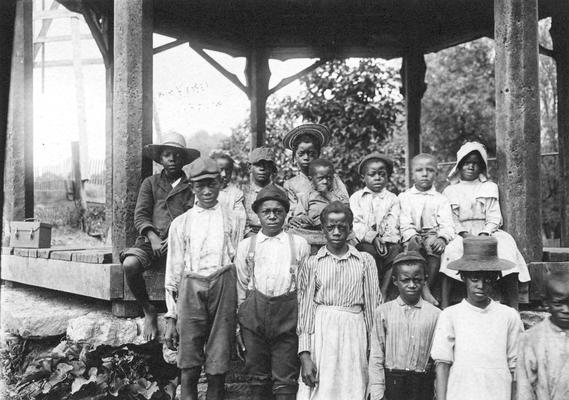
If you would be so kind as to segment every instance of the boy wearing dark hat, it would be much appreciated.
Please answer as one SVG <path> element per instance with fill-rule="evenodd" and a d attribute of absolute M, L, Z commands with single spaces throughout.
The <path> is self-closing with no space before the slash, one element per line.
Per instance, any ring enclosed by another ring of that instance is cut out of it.
<path fill-rule="evenodd" d="M 247 237 L 258 232 L 261 226 L 258 216 L 252 209 L 252 205 L 255 201 L 258 194 L 263 188 L 272 183 L 273 176 L 276 172 L 275 157 L 273 152 L 270 148 L 264 147 L 257 147 L 251 151 L 249 156 L 250 178 L 250 183 L 243 188 L 245 199 L 246 222 L 244 235 Z"/>
<path fill-rule="evenodd" d="M 408 249 L 420 251 L 426 257 L 427 263 L 427 280 L 423 290 L 423 298 L 434 305 L 440 304 L 431 293 L 431 289 L 435 284 L 439 276 L 439 270 L 441 263 L 441 257 L 448 243 L 454 238 L 455 234 L 451 205 L 447 198 L 436 190 L 434 183 L 437 173 L 437 162 L 434 156 L 430 154 L 422 153 L 413 158 L 411 166 L 414 185 L 399 195 L 401 208 L 400 221 L 400 227 L 403 245 Z M 448 306 L 446 291 L 443 290 L 443 307 Z M 443 289 L 446 285 L 443 281 Z"/>
<path fill-rule="evenodd" d="M 167 311 L 167 329 L 165 340 L 169 348 L 178 350 L 178 366 L 181 370 L 181 400 L 197 399 L 197 385 L 203 365 L 208 383 L 207 399 L 223 399 L 225 375 L 228 370 L 234 341 L 236 301 L 236 279 L 235 268 L 231 261 L 235 252 L 231 239 L 233 226 L 230 213 L 217 201 L 220 188 L 219 170 L 215 161 L 211 159 L 199 158 L 189 166 L 189 176 L 197 201 L 195 206 L 172 222 L 168 239 L 169 252 L 167 257 L 165 282 Z"/>
<path fill-rule="evenodd" d="M 400 207 L 398 197 L 388 190 L 386 186 L 393 171 L 393 163 L 391 159 L 380 153 L 375 152 L 363 158 L 360 163 L 358 169 L 361 178 L 365 184 L 365 188 L 357 191 L 350 197 L 350 207 L 354 214 L 354 232 L 359 243 L 356 247 L 359 251 L 364 251 L 372 255 L 376 263 L 381 281 L 381 289 L 384 297 L 388 298 L 388 290 L 391 283 L 392 265 L 394 259 L 401 249 L 400 244 L 399 223 Z"/>
<path fill-rule="evenodd" d="M 143 150 L 143 156 L 149 158 L 162 165 L 163 169 L 160 173 L 144 179 L 140 188 L 134 214 L 134 224 L 139 234 L 133 247 L 121 251 L 120 260 L 123 266 L 126 281 L 137 302 L 141 305 L 145 316 L 143 334 L 145 340 L 152 340 L 156 338 L 158 332 L 156 308 L 150 303 L 143 275 L 144 270 L 163 267 L 166 259 L 168 230 L 173 219 L 192 207 L 194 202 L 194 197 L 182 167 L 190 163 L 200 155 L 199 151 L 187 148 L 184 137 L 180 133 L 171 132 L 164 135 L 162 143 L 158 145 L 153 144 L 145 146 Z"/>
<path fill-rule="evenodd" d="M 239 326 L 237 332 L 237 353 L 245 362 L 245 368 L 248 375 L 271 377 L 273 384 L 273 392 L 277 400 L 291 400 L 296 398 L 300 365 L 297 355 L 298 339 L 296 332 L 298 307 L 297 298 L 297 279 L 299 266 L 308 257 L 310 249 L 306 241 L 301 236 L 283 232 L 284 221 L 290 206 L 286 193 L 275 185 L 269 185 L 260 190 L 252 207 L 259 219 L 261 227 L 259 232 L 245 239 L 239 243 L 235 260 L 237 273 L 238 313 Z"/>
<path fill-rule="evenodd" d="M 516 398 L 513 390 L 519 337 L 523 330 L 523 325 L 517 310 L 494 301 L 489 296 L 490 291 L 502 272 L 512 268 L 514 263 L 497 257 L 497 241 L 494 237 L 475 236 L 464 239 L 464 253 L 460 259 L 449 263 L 448 268 L 459 272 L 466 286 L 466 298 L 460 303 L 449 307 L 441 312 L 435 331 L 431 353 L 431 357 L 435 360 L 436 376 L 436 396 L 438 400 L 511 400 Z"/>
<path fill-rule="evenodd" d="M 516 375 L 518 400 L 564 400 L 569 399 L 569 375 L 567 371 L 569 364 L 569 270 L 561 267 L 557 270 L 553 270 L 546 275 L 545 288 L 545 304 L 552 315 L 522 334 L 519 347 Z"/>
<path fill-rule="evenodd" d="M 422 287 L 426 279 L 425 271 L 426 265 L 425 259 L 417 252 L 410 251 L 398 254 L 393 263 L 393 282 L 400 292 L 398 298 L 378 306 L 373 317 L 373 328 L 371 336 L 371 349 L 369 361 L 369 376 L 371 400 L 380 400 L 385 398 L 391 400 L 433 400 L 434 373 L 430 356 L 432 340 L 440 310 L 421 298 Z"/>

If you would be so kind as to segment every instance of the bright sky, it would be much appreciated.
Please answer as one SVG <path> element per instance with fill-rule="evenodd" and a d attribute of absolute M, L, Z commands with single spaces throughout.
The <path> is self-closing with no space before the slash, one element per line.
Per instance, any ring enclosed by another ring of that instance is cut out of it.
<path fill-rule="evenodd" d="M 157 109 L 160 127 L 163 132 L 172 129 L 187 135 L 199 130 L 229 135 L 231 129 L 248 117 L 249 104 L 247 97 L 237 88 L 186 45 L 182 45 L 154 56 L 154 104 Z M 42 68 L 38 65 L 34 69 L 34 157 L 37 167 L 57 164 L 70 156 L 70 142 L 78 138 L 78 118 L 76 96 L 77 80 L 72 67 L 58 67 Z M 105 159 L 105 73 L 102 63 L 98 65 L 86 65 L 82 67 L 89 155 L 91 159 Z M 312 60 L 303 59 L 284 62 L 271 60 L 270 67 L 272 72 L 271 85 L 311 64 Z M 71 60 L 73 55 L 71 41 L 46 43 L 44 60 Z M 245 60 L 241 58 L 233 58 L 221 53 L 209 52 L 215 59 L 245 82 L 244 74 Z M 47 36 L 69 35 L 71 31 L 69 18 L 54 20 L 48 32 Z M 81 40 L 81 59 L 102 58 L 93 40 Z M 154 34 L 154 47 L 168 42 L 173 39 Z M 299 88 L 298 84 L 292 83 L 277 94 L 293 93 Z M 81 17 L 81 34 L 89 34 L 88 28 Z M 36 63 L 43 61 L 41 51 L 35 58 Z M 35 31 L 36 36 L 40 25 L 36 22 Z"/>

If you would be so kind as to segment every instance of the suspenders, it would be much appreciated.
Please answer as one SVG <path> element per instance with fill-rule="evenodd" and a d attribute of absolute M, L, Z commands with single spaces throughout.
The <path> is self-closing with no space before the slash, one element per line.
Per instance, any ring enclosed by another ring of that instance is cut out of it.
<path fill-rule="evenodd" d="M 298 263 L 296 257 L 296 252 L 293 234 L 287 231 L 290 247 L 290 267 L 289 271 L 291 275 L 291 279 L 287 294 L 291 292 L 296 286 L 296 274 Z M 246 258 L 246 263 L 248 267 L 252 281 L 253 285 L 253 289 L 256 290 L 255 273 L 255 254 L 257 238 L 257 234 L 253 234 L 251 238 Z"/>

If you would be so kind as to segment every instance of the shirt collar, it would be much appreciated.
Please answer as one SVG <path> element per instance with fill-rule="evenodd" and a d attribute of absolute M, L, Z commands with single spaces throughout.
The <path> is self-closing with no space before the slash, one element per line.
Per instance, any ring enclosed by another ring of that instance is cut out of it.
<path fill-rule="evenodd" d="M 285 234 L 284 230 L 283 232 L 282 230 L 278 235 L 271 237 L 266 235 L 261 232 L 263 231 L 259 231 L 257 234 L 257 242 L 260 243 L 267 241 L 271 239 L 275 239 L 281 241 L 283 241 Z"/>
<path fill-rule="evenodd" d="M 425 301 L 421 298 L 419 298 L 419 300 L 416 304 L 412 305 L 405 302 L 401 297 L 402 296 L 398 296 L 396 299 L 396 301 L 398 305 L 403 307 L 406 306 L 412 308 L 422 308 L 423 306 L 423 301 Z"/>
<path fill-rule="evenodd" d="M 551 321 L 550 317 L 547 317 L 546 319 L 549 326 L 551 330 L 552 330 L 556 333 L 564 333 L 565 335 L 569 335 L 569 331 L 563 329 L 556 325 Z"/>
<path fill-rule="evenodd" d="M 363 190 L 363 195 L 369 194 L 376 195 L 380 198 L 384 198 L 386 194 L 387 190 L 388 189 L 384 187 L 380 192 L 375 192 L 370 189 L 366 186 Z"/>
<path fill-rule="evenodd" d="M 410 189 L 410 193 L 414 194 L 429 195 L 435 195 L 437 192 L 434 185 L 428 190 L 426 191 L 421 191 L 416 188 L 414 184 Z"/>
<path fill-rule="evenodd" d="M 362 257 L 360 253 L 356 248 L 351 245 L 348 244 L 348 249 L 346 253 L 340 257 L 337 256 L 333 254 L 328 250 L 326 245 L 325 245 L 321 247 L 316 255 L 316 259 L 321 259 L 328 256 L 340 260 L 346 259 L 352 256 L 358 259 L 360 261 Z"/>
<path fill-rule="evenodd" d="M 198 205 L 196 201 L 196 203 L 194 207 L 197 213 L 202 213 L 208 211 L 212 211 L 216 210 L 220 208 L 220 205 L 219 200 L 213 207 L 209 208 L 204 208 Z"/>
<path fill-rule="evenodd" d="M 484 308 L 483 309 L 475 306 L 469 303 L 465 297 L 462 301 L 462 302 L 465 306 L 476 312 L 482 313 L 486 313 L 490 311 L 490 310 L 494 308 L 494 301 L 490 299 L 490 301 L 488 305 Z"/>

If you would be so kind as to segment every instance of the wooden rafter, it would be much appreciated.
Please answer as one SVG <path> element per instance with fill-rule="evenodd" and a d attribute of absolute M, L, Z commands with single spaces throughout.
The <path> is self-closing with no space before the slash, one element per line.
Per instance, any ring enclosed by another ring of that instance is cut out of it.
<path fill-rule="evenodd" d="M 283 79 L 276 85 L 267 92 L 269 96 L 273 94 L 277 91 L 303 76 L 313 71 L 327 62 L 327 60 L 318 60 L 306 68 L 295 74 Z"/>
<path fill-rule="evenodd" d="M 206 53 L 201 47 L 193 46 L 190 42 L 189 47 L 191 48 L 206 61 L 231 82 L 246 94 L 249 96 L 249 91 L 247 87 L 242 83 L 236 75 L 232 73 L 227 70 L 213 58 Z"/>
<path fill-rule="evenodd" d="M 173 41 L 157 47 L 153 49 L 153 54 L 155 55 L 162 52 L 178 46 L 183 44 L 187 42 L 188 41 L 183 39 L 179 39 Z"/>
<path fill-rule="evenodd" d="M 87 3 L 81 3 L 81 12 L 100 51 L 106 67 L 107 66 L 111 65 L 113 56 L 112 55 L 113 50 L 110 37 L 112 33 L 110 29 L 110 17 L 107 15 L 101 16 L 97 14 L 93 8 L 89 7 Z"/>
<path fill-rule="evenodd" d="M 52 19 L 43 19 L 41 25 L 42 25 L 38 34 L 38 39 L 40 38 L 44 38 L 47 34 L 52 22 Z M 35 59 L 43 44 L 38 40 L 34 40 L 33 51 L 33 58 Z M 58 8 L 59 4 L 58 2 L 54 0 L 50 7 L 49 11 L 53 11 Z"/>
<path fill-rule="evenodd" d="M 550 57 L 553 59 L 555 59 L 555 51 L 551 49 L 549 49 L 540 44 L 539 47 L 539 53 L 546 56 Z"/>

